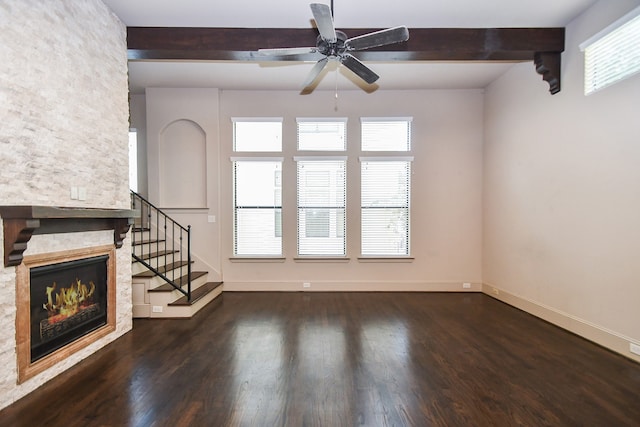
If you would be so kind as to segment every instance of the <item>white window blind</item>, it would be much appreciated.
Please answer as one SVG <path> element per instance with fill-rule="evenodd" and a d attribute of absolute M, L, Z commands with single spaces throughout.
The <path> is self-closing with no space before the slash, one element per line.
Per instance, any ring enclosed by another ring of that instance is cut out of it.
<path fill-rule="evenodd" d="M 234 151 L 239 152 L 278 152 L 282 151 L 282 118 L 233 118 L 234 130 Z"/>
<path fill-rule="evenodd" d="M 640 72 L 640 8 L 637 8 L 580 45 L 580 49 L 585 53 L 585 94 L 588 95 L 613 84 L 634 74 Z"/>
<path fill-rule="evenodd" d="M 341 159 L 305 160 L 297 159 L 298 207 L 298 254 L 302 256 L 346 256 L 345 225 L 346 195 L 346 161 Z"/>
<path fill-rule="evenodd" d="M 237 160 L 233 162 L 234 204 L 234 255 L 243 256 L 274 256 L 282 254 L 282 226 L 281 222 L 282 204 L 282 189 L 281 182 L 282 160 L 266 160 Z"/>
<path fill-rule="evenodd" d="M 411 135 L 411 118 L 361 118 L 361 131 L 362 151 L 410 151 Z"/>
<path fill-rule="evenodd" d="M 410 216 L 410 183 L 411 163 L 410 159 L 400 160 L 361 159 L 361 250 L 363 256 L 407 256 L 410 252 L 409 240 Z"/>
<path fill-rule="evenodd" d="M 319 119 L 297 118 L 298 150 L 303 151 L 346 151 L 346 126 L 347 118 L 341 118 Z"/>

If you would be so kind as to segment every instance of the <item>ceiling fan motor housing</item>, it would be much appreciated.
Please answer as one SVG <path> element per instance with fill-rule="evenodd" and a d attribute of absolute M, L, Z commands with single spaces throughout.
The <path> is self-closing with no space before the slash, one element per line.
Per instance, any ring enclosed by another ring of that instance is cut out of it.
<path fill-rule="evenodd" d="M 347 36 L 343 31 L 336 30 L 336 41 L 332 43 L 325 40 L 319 35 L 317 39 L 316 45 L 319 53 L 325 55 L 331 59 L 335 59 L 339 57 L 346 51 L 345 42 L 347 40 Z"/>

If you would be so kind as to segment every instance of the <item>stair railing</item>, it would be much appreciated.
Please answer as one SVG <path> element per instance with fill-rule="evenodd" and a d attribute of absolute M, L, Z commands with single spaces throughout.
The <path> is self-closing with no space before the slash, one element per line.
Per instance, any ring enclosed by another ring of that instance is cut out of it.
<path fill-rule="evenodd" d="M 137 237 L 137 233 L 132 233 L 132 257 L 184 295 L 191 301 L 191 226 L 184 227 L 136 192 L 131 191 L 131 199 L 132 209 L 140 211 L 140 217 L 135 220 L 134 231 L 142 231 L 141 237 Z"/>

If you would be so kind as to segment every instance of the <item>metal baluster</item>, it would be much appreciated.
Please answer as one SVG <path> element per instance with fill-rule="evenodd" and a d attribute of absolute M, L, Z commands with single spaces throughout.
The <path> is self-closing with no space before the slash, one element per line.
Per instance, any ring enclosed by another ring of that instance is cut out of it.
<path fill-rule="evenodd" d="M 191 249 L 190 251 L 191 243 L 191 227 L 189 224 L 187 227 L 187 298 L 190 303 L 191 300 Z"/>
<path fill-rule="evenodd" d="M 145 205 L 147 210 L 147 222 L 149 225 L 149 230 L 150 230 L 152 212 L 151 213 L 150 205 L 149 207 L 147 202 Z M 151 244 L 152 246 L 151 239 L 151 231 L 149 231 L 148 237 L 148 240 L 147 253 L 151 253 Z M 144 250 L 143 248 L 141 255 L 141 256 L 144 255 Z M 151 262 L 150 259 L 149 262 Z"/>

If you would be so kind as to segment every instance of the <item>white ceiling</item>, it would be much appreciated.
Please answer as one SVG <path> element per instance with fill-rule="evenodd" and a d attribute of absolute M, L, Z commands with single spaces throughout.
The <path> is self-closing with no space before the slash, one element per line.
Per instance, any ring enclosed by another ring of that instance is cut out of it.
<path fill-rule="evenodd" d="M 563 27 L 597 0 L 385 0 L 334 0 L 334 16 L 336 28 L 384 28 L 401 25 L 413 28 L 448 27 L 471 28 L 507 27 Z M 313 28 L 312 16 L 308 0 L 234 0 L 230 1 L 202 0 L 161 1 L 153 0 L 103 0 L 127 26 L 235 27 L 240 28 Z M 145 87 L 215 87 L 223 89 L 282 90 L 300 90 L 302 83 L 313 64 L 298 62 L 267 62 L 263 63 L 214 61 L 187 62 L 183 61 L 129 62 L 130 87 L 133 93 L 143 93 Z M 468 63 L 400 62 L 386 63 L 366 62 L 381 77 L 375 85 L 362 88 L 368 91 L 415 89 L 483 88 L 513 65 L 509 63 Z M 316 90 L 348 89 L 358 89 L 360 82 L 350 72 L 334 65 L 329 68 Z M 329 4 L 331 0 L 314 0 Z"/>

